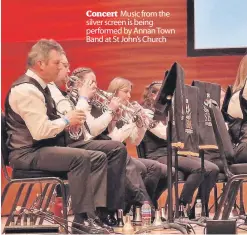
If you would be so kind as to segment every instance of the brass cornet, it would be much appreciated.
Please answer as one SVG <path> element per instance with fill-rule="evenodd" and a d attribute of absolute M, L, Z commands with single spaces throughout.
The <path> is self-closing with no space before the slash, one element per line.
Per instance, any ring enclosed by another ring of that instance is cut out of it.
<path fill-rule="evenodd" d="M 120 120 L 127 124 L 129 124 L 131 121 L 136 123 L 139 128 L 143 127 L 143 126 L 147 128 L 148 129 L 154 128 L 156 126 L 157 122 L 152 120 L 142 112 L 142 107 L 136 102 L 131 102 L 133 103 L 128 102 L 127 105 L 125 105 L 121 104 L 119 108 L 121 112 L 119 119 Z M 116 95 L 113 93 L 107 92 L 97 88 L 97 89 L 93 97 L 90 101 L 91 104 L 102 110 L 103 113 L 108 110 L 108 106 L 111 101 L 111 99 Z M 79 97 L 78 92 L 78 90 L 82 84 L 82 83 L 79 78 L 75 76 L 70 76 L 66 84 L 66 88 L 68 92 L 69 97 L 77 101 Z"/>
<path fill-rule="evenodd" d="M 98 87 L 96 91 L 96 92 L 90 102 L 92 102 L 90 103 L 94 105 L 98 108 L 103 110 L 101 111 L 104 112 L 108 109 L 108 105 L 113 97 L 114 97 L 114 94 L 112 93 L 101 90 Z"/>
<path fill-rule="evenodd" d="M 70 99 L 72 98 L 75 102 L 77 102 L 79 97 L 78 90 L 82 84 L 82 81 L 76 76 L 70 76 L 67 81 L 65 85 L 66 86 L 66 90 Z"/>
<path fill-rule="evenodd" d="M 130 119 L 132 119 L 133 122 L 137 122 L 136 123 L 139 128 L 144 127 L 148 129 L 152 129 L 152 128 L 156 127 L 159 121 L 154 120 L 148 116 L 143 112 L 143 108 L 137 101 L 131 102 L 133 103 L 128 102 L 126 111 L 127 111 L 128 114 Z"/>
<path fill-rule="evenodd" d="M 121 112 L 121 114 L 118 120 L 122 120 L 125 124 L 129 124 L 131 121 L 136 123 L 136 125 L 140 128 L 144 126 L 145 128 L 150 129 L 154 128 L 158 123 L 158 121 L 155 121 L 151 119 L 146 115 L 142 112 L 142 106 L 135 101 L 131 103 L 129 102 L 128 101 L 126 105 L 122 104 L 121 104 L 119 108 Z M 101 109 L 103 113 L 104 112 L 108 109 L 108 106 L 111 100 L 115 95 L 116 94 L 108 92 L 98 89 L 97 90 L 94 96 L 91 101 L 92 104 Z"/>
<path fill-rule="evenodd" d="M 107 111 L 108 110 L 108 106 L 111 101 L 111 99 L 116 95 L 113 93 L 107 92 L 97 88 L 96 92 L 94 96 L 91 100 L 91 104 L 96 106 L 97 108 L 101 109 L 103 113 Z M 129 122 L 128 118 L 127 120 L 123 115 L 121 115 L 118 120 L 122 120 L 124 123 L 128 124 Z M 120 109 L 123 109 L 123 105 L 120 105 Z"/>
<path fill-rule="evenodd" d="M 69 77 L 67 82 L 66 83 L 67 97 L 66 97 L 58 102 L 56 105 L 57 112 L 62 115 L 66 115 L 69 111 L 75 110 L 75 106 L 73 102 L 71 101 L 73 100 L 77 102 L 78 98 L 78 89 L 80 86 L 80 80 L 79 78 L 75 76 L 70 76 L 72 77 Z M 73 128 L 69 127 L 69 135 L 71 139 L 78 140 L 81 135 L 82 135 L 83 131 L 83 126 L 78 127 L 80 128 Z"/>

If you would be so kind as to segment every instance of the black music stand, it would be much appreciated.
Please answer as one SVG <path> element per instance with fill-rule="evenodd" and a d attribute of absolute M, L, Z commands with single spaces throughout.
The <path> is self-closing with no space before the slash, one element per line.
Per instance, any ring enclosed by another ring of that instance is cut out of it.
<path fill-rule="evenodd" d="M 182 225 L 178 223 L 174 223 L 173 212 L 173 208 L 172 189 L 173 185 L 172 178 L 172 144 L 171 146 L 172 140 L 172 123 L 173 119 L 172 104 L 172 98 L 176 88 L 177 74 L 177 68 L 178 64 L 174 63 L 168 73 L 165 77 L 162 84 L 161 88 L 156 98 L 154 108 L 155 106 L 154 120 L 167 120 L 167 163 L 168 185 L 168 217 L 167 221 L 163 225 L 155 226 L 150 226 L 140 230 L 135 233 L 140 233 L 146 231 L 165 228 L 172 229 L 172 228 L 178 230 L 183 234 L 187 234 L 187 230 L 185 228 L 186 225 Z"/>
<path fill-rule="evenodd" d="M 168 222 L 173 222 L 173 209 L 172 188 L 172 184 L 173 186 L 172 179 L 172 144 L 171 146 L 172 140 L 172 123 L 173 119 L 172 104 L 172 98 L 176 88 L 177 76 L 177 72 L 176 74 L 177 68 L 177 63 L 174 63 L 165 78 L 162 85 L 159 93 L 156 98 L 154 108 L 155 106 L 155 112 L 154 119 L 156 119 L 160 120 L 163 118 L 167 120 L 167 158 L 168 190 Z"/>

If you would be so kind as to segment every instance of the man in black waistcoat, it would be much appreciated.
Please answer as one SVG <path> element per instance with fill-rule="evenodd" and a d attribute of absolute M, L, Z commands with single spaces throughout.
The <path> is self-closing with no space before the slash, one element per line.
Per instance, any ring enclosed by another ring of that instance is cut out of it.
<path fill-rule="evenodd" d="M 55 172 L 67 172 L 72 202 L 72 208 L 75 214 L 74 222 L 82 224 L 80 226 L 73 224 L 73 232 L 80 233 L 75 228 L 79 229 L 84 233 L 107 233 L 108 231 L 93 221 L 87 218 L 87 213 L 93 213 L 96 207 L 106 207 L 106 201 L 107 158 L 105 153 L 98 151 L 92 151 L 69 147 L 65 147 L 65 138 L 66 128 L 76 125 L 82 125 L 85 120 L 84 112 L 76 110 L 69 112 L 61 118 L 57 115 L 57 111 L 46 84 L 55 80 L 61 68 L 61 54 L 64 53 L 62 48 L 58 43 L 53 40 L 41 39 L 31 49 L 28 55 L 27 65 L 28 69 L 26 73 L 13 83 L 5 101 L 6 120 L 8 139 L 7 144 L 10 152 L 9 157 L 10 163 L 13 168 L 29 170 L 41 170 Z M 90 161 L 93 157 L 94 161 Z"/>

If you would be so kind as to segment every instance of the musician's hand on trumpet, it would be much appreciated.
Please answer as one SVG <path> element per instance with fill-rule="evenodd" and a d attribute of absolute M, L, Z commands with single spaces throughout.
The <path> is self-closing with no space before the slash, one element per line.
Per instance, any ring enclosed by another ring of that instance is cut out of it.
<path fill-rule="evenodd" d="M 85 111 L 79 110 L 72 110 L 68 112 L 65 116 L 65 117 L 69 122 L 69 126 L 74 126 L 79 125 L 77 126 L 82 126 L 86 120 L 86 116 L 84 112 Z"/>
<path fill-rule="evenodd" d="M 145 116 L 151 120 L 152 120 L 154 116 L 154 112 L 152 110 L 148 109 L 143 109 L 143 112 Z"/>
<path fill-rule="evenodd" d="M 78 94 L 81 96 L 83 96 L 89 99 L 91 99 L 94 95 L 95 94 L 97 89 L 97 85 L 95 81 L 92 79 L 86 79 L 82 81 L 78 89 Z"/>
<path fill-rule="evenodd" d="M 69 127 L 68 125 L 68 130 L 71 134 L 72 139 L 78 139 L 80 134 L 82 130 L 82 126 L 80 125 L 70 125 Z"/>
<path fill-rule="evenodd" d="M 118 110 L 121 104 L 121 102 L 120 98 L 116 97 L 113 97 L 110 101 L 109 105 L 108 106 L 109 109 L 115 112 Z"/>

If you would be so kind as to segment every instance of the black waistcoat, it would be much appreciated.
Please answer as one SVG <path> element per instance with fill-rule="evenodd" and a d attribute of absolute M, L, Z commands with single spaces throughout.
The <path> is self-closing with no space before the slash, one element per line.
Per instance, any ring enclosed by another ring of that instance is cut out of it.
<path fill-rule="evenodd" d="M 24 121 L 18 114 L 13 111 L 9 104 L 9 97 L 11 88 L 6 98 L 5 105 L 7 135 L 8 135 L 7 145 L 11 153 L 11 157 L 16 155 L 20 156 L 27 153 L 32 152 L 44 146 L 50 146 L 59 145 L 64 146 L 64 132 L 60 133 L 57 137 L 38 141 L 33 139 L 31 134 Z M 47 115 L 51 121 L 59 118 L 56 112 L 56 108 L 54 102 L 49 93 L 45 92 L 41 85 L 34 79 L 26 75 L 23 75 L 16 81 L 12 84 L 11 89 L 19 85 L 27 83 L 27 84 L 31 84 L 38 88 L 40 92 L 44 95 L 46 107 L 47 107 Z"/>

